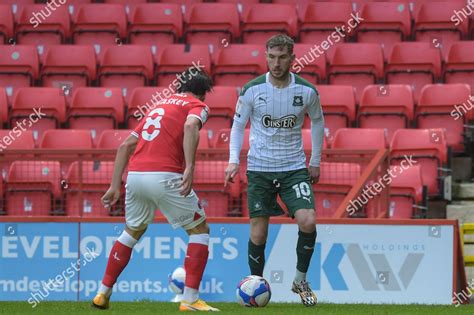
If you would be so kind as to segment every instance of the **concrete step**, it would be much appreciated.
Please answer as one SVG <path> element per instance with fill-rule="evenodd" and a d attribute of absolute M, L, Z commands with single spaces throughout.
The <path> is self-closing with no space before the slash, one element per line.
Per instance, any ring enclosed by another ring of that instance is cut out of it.
<path fill-rule="evenodd" d="M 452 191 L 453 195 L 453 199 L 457 200 L 461 199 L 462 200 L 474 200 L 474 183 L 472 182 L 465 182 L 463 183 L 453 183 Z"/>
<path fill-rule="evenodd" d="M 465 223 L 474 223 L 474 201 L 457 201 L 447 206 L 447 219 L 458 220 L 460 224 Z"/>

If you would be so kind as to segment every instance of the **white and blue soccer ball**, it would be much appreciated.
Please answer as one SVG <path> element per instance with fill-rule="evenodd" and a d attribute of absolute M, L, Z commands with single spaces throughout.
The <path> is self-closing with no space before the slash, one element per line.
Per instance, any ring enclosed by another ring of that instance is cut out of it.
<path fill-rule="evenodd" d="M 238 285 L 236 291 L 236 296 L 239 303 L 240 304 L 247 307 L 263 307 L 267 305 L 270 300 L 271 296 L 271 291 L 269 283 L 262 277 L 253 275 L 244 278 Z"/>
<path fill-rule="evenodd" d="M 169 274 L 168 279 L 168 284 L 171 291 L 178 295 L 179 294 L 183 294 L 184 290 L 186 273 L 184 268 L 180 267 L 178 267 L 172 272 L 174 273 Z"/>

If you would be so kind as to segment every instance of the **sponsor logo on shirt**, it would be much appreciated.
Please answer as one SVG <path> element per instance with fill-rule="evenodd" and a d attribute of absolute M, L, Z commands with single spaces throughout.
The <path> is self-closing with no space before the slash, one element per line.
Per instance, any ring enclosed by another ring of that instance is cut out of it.
<path fill-rule="evenodd" d="M 262 118 L 262 123 L 264 127 L 269 128 L 293 128 L 296 124 L 297 116 L 296 116 L 292 114 L 291 115 L 287 115 L 280 118 L 272 119 L 270 115 L 264 115 Z"/>

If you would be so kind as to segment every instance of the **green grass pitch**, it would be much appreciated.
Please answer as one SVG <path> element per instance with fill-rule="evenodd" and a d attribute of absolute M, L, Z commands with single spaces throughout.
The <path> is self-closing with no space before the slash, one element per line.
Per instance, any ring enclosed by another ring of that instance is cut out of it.
<path fill-rule="evenodd" d="M 401 315 L 412 315 L 423 314 L 438 315 L 474 314 L 474 305 L 468 305 L 456 307 L 451 306 L 407 305 L 378 305 L 356 304 L 319 304 L 315 307 L 307 308 L 300 304 L 278 303 L 270 303 L 266 308 L 246 308 L 242 307 L 236 303 L 209 303 L 213 306 L 220 308 L 223 314 L 284 314 L 288 315 L 299 314 L 336 315 L 390 315 L 394 314 Z M 178 314 L 178 304 L 172 303 L 141 301 L 143 302 L 112 302 L 110 310 L 104 311 L 91 308 L 89 302 L 45 302 L 40 303 L 34 310 L 27 302 L 0 302 L 0 314 L 65 314 L 69 315 L 76 314 L 165 314 Z"/>

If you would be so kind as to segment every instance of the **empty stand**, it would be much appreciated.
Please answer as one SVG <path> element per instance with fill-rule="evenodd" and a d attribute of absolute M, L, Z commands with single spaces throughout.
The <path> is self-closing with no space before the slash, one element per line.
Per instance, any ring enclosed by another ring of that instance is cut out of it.
<path fill-rule="evenodd" d="M 465 126 L 470 120 L 474 119 L 474 114 L 470 86 L 466 84 L 436 84 L 432 85 L 427 85 L 422 89 L 419 102 L 415 114 L 415 119 L 418 128 L 444 128 L 446 132 L 446 137 L 447 145 L 452 147 L 455 152 L 463 152 L 465 149 L 465 143 L 467 140 L 465 137 Z"/>
<path fill-rule="evenodd" d="M 0 130 L 0 136 L 1 142 L 0 147 L 0 151 L 4 152 L 8 152 L 10 150 L 33 150 L 35 147 L 35 140 L 33 136 L 33 131 L 29 130 L 22 131 L 21 129 L 17 128 L 10 130 Z M 5 179 L 11 164 L 14 160 L 27 157 L 33 159 L 35 155 L 31 154 L 8 154 L 9 159 L 3 160 L 1 168 L 2 174 L 0 181 L 1 183 L 4 177 Z"/>
<path fill-rule="evenodd" d="M 414 110 L 413 93 L 409 85 L 369 85 L 364 90 L 362 94 L 358 114 L 357 123 L 360 128 L 381 128 L 386 130 L 389 142 L 397 129 L 410 127 L 414 116 Z"/>
<path fill-rule="evenodd" d="M 39 61 L 37 51 L 34 46 L 18 45 L 13 46 L 7 45 L 0 45 L 0 87 L 5 87 L 8 96 L 12 97 L 16 89 L 22 87 L 33 86 L 38 77 L 39 71 Z"/>
<path fill-rule="evenodd" d="M 291 71 L 293 71 L 307 80 L 312 83 L 319 83 L 326 79 L 326 59 L 324 54 L 317 57 L 312 54 L 311 49 L 315 46 L 310 44 L 295 44 L 294 46 L 295 62 L 293 66 Z"/>
<path fill-rule="evenodd" d="M 101 134 L 97 143 L 97 148 L 100 149 L 118 149 L 118 148 L 125 140 L 131 134 L 132 130 L 122 129 L 117 129 L 113 130 L 104 130 Z"/>
<path fill-rule="evenodd" d="M 259 75 L 265 73 L 267 69 L 265 53 L 265 47 L 261 45 L 232 44 L 227 47 L 219 49 L 215 58 L 213 74 L 215 85 L 242 86 Z"/>
<path fill-rule="evenodd" d="M 175 43 L 181 38 L 183 31 L 183 21 L 181 8 L 178 4 L 166 3 L 150 3 L 148 4 L 139 4 L 132 11 L 130 19 L 130 25 L 128 33 L 128 41 L 133 44 L 142 44 L 155 45 L 158 43 L 161 45 Z"/>
<path fill-rule="evenodd" d="M 237 87 L 215 86 L 211 92 L 206 95 L 205 103 L 209 106 L 210 110 L 208 121 L 206 122 L 205 127 L 208 131 L 211 139 L 218 134 L 219 130 L 229 128 L 231 127 L 234 114 L 234 109 L 237 103 L 238 97 Z"/>
<path fill-rule="evenodd" d="M 384 65 L 382 49 L 379 44 L 342 44 L 337 46 L 331 63 L 329 68 L 328 79 L 330 84 L 345 85 L 352 85 L 355 89 L 357 103 L 360 98 L 362 91 L 367 85 L 374 84 L 383 78 L 383 65 Z"/>
<path fill-rule="evenodd" d="M 417 102 L 420 92 L 424 85 L 437 82 L 440 75 L 441 67 L 441 56 L 439 50 L 434 47 L 429 43 L 417 42 L 407 42 L 403 43 L 398 43 L 394 45 L 385 70 L 386 74 L 386 83 L 391 84 L 407 84 L 411 86 L 414 91 L 415 102 Z"/>
<path fill-rule="evenodd" d="M 395 166 L 391 166 L 391 173 L 397 176 L 392 176 L 390 190 L 389 217 L 393 219 L 407 219 L 424 217 L 426 213 L 426 192 L 423 187 L 422 173 L 420 165 L 413 165 L 405 169 Z"/>
<path fill-rule="evenodd" d="M 331 148 L 336 149 L 366 150 L 375 150 L 387 148 L 388 144 L 385 129 L 354 128 L 343 128 L 338 130 L 337 129 Z"/>
<path fill-rule="evenodd" d="M 14 26 L 14 20 L 11 8 L 11 6 L 2 4 L 1 6 L 0 4 L 0 43 L 6 44 L 13 38 Z"/>
<path fill-rule="evenodd" d="M 468 83 L 474 91 L 474 54 L 472 53 L 474 50 L 474 41 L 463 41 L 459 42 L 453 43 L 450 49 L 445 66 L 444 71 L 444 83 Z"/>

